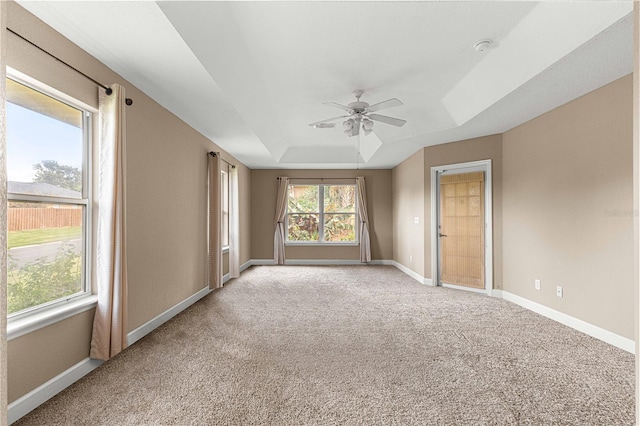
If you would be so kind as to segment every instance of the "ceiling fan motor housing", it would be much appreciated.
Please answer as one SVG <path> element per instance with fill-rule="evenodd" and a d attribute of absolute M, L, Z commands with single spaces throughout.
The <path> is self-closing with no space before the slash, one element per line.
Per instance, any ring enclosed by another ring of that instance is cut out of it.
<path fill-rule="evenodd" d="M 356 101 L 358 102 L 353 102 L 348 104 L 347 107 L 354 111 L 356 113 L 364 113 L 369 106 L 369 104 L 365 102 Z"/>
<path fill-rule="evenodd" d="M 326 128 L 334 126 L 332 122 L 347 118 L 342 122 L 344 133 L 350 136 L 358 135 L 360 130 L 360 125 L 366 136 L 373 131 L 374 121 L 378 121 L 398 127 L 402 127 L 407 121 L 374 113 L 382 109 L 403 105 L 401 101 L 396 98 L 393 98 L 371 105 L 366 102 L 359 101 L 364 91 L 358 89 L 352 93 L 356 98 L 356 102 L 352 102 L 345 106 L 334 102 L 325 102 L 325 104 L 335 107 L 347 112 L 349 114 L 309 124 L 315 128 Z"/>

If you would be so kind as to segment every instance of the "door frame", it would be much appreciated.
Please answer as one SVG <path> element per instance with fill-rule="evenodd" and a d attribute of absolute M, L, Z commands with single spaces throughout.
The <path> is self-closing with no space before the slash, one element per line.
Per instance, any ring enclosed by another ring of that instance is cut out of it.
<path fill-rule="evenodd" d="M 440 214 L 440 190 L 439 177 L 443 172 L 450 171 L 455 171 L 464 172 L 464 169 L 468 169 L 472 168 L 476 171 L 485 171 L 485 269 L 485 285 L 484 289 L 474 289 L 462 286 L 444 284 L 444 286 L 473 292 L 485 293 L 491 296 L 493 288 L 493 230 L 492 219 L 493 215 L 492 202 L 492 159 L 484 160 L 431 167 L 431 254 L 432 286 L 443 286 L 440 280 L 440 266 L 439 262 L 440 246 L 440 242 L 438 236 L 438 226 Z"/>

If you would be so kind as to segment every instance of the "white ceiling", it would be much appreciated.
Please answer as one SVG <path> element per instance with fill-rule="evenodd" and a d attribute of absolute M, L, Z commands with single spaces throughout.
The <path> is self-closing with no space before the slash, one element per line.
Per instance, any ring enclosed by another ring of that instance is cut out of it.
<path fill-rule="evenodd" d="M 19 1 L 21 5 L 107 65 L 250 168 L 392 168 L 421 147 L 502 132 L 632 72 L 632 1 L 587 1 L 507 2 L 501 1 L 355 2 L 268 2 L 170 1 L 154 2 L 88 1 Z M 356 156 L 357 138 L 344 135 L 340 123 L 333 129 L 313 129 L 308 123 L 342 115 L 342 111 L 322 103 L 331 101 L 345 105 L 354 100 L 351 94 L 355 89 L 364 89 L 362 100 L 372 104 L 395 97 L 405 104 L 380 113 L 408 121 L 402 128 L 376 123 L 374 133 L 360 138 L 360 156 Z M 484 38 L 494 41 L 488 51 L 476 52 L 473 45 Z"/>

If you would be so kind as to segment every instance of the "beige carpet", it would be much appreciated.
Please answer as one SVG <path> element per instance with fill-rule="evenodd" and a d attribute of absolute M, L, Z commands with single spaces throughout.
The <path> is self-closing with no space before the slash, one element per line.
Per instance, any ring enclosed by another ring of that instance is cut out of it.
<path fill-rule="evenodd" d="M 411 425 L 559 425 L 634 425 L 634 356 L 505 301 L 471 293 L 420 285 L 393 267 L 375 266 L 331 267 L 252 267 L 222 289 L 210 295 L 21 420 L 18 425 L 297 425 Z"/>

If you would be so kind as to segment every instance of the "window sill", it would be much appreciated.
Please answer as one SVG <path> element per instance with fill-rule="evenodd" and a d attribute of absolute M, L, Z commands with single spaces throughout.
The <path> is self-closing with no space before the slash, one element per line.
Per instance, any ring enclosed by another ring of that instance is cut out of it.
<path fill-rule="evenodd" d="M 9 318 L 7 322 L 7 340 L 11 340 L 48 326 L 86 311 L 94 308 L 97 304 L 98 295 L 88 295 L 79 297 L 65 303 L 58 304 L 50 308 L 20 317 L 14 319 Z"/>

